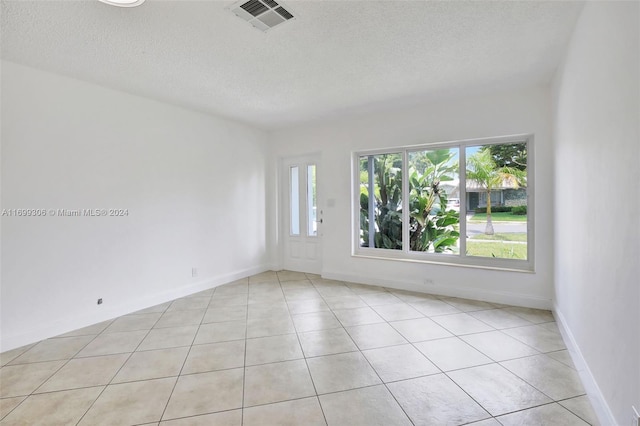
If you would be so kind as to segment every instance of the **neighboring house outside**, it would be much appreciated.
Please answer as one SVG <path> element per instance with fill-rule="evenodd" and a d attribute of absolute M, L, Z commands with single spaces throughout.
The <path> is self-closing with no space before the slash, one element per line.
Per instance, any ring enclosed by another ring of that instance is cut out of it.
<path fill-rule="evenodd" d="M 460 199 L 459 182 L 458 178 L 450 181 L 444 181 L 440 183 L 440 188 L 445 191 L 449 200 L 454 199 Z"/>
<path fill-rule="evenodd" d="M 500 187 L 493 188 L 491 192 L 491 202 L 492 206 L 505 206 L 510 207 L 527 205 L 527 192 L 526 187 L 520 186 L 518 187 L 512 179 L 505 179 Z M 486 189 L 476 182 L 472 180 L 467 180 L 466 193 L 467 197 L 466 201 L 467 211 L 472 211 L 478 208 L 486 207 L 487 203 L 487 194 Z"/>
<path fill-rule="evenodd" d="M 526 187 L 520 187 L 516 188 L 515 182 L 509 179 L 505 179 L 500 187 L 492 189 L 491 196 L 492 206 L 505 206 L 510 207 L 527 205 L 527 191 Z M 467 211 L 473 211 L 477 208 L 481 208 L 486 207 L 487 195 L 485 188 L 480 185 L 475 181 L 471 180 L 467 180 L 466 191 L 466 201 Z M 440 187 L 446 191 L 449 200 L 453 199 L 460 198 L 459 184 L 458 180 L 441 182 Z"/>

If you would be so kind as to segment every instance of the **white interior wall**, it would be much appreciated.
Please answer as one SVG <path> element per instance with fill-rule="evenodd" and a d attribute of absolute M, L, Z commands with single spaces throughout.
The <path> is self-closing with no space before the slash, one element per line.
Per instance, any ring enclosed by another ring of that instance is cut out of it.
<path fill-rule="evenodd" d="M 125 218 L 2 218 L 2 285 L 0 291 L 2 350 L 170 299 L 279 264 L 277 178 L 277 157 L 321 151 L 324 169 L 320 176 L 324 212 L 324 276 L 542 307 L 547 306 L 553 294 L 555 248 L 556 309 L 580 359 L 603 404 L 596 405 L 601 417 L 626 425 L 632 404 L 640 405 L 638 286 L 639 197 L 638 152 L 638 6 L 631 3 L 624 6 L 588 5 L 578 24 L 565 66 L 558 75 L 554 88 L 556 147 L 552 146 L 549 90 L 541 88 L 445 102 L 274 132 L 271 138 L 270 157 L 265 161 L 265 134 L 245 126 L 10 63 L 2 62 L 2 208 L 128 208 L 131 215 Z M 516 273 L 351 257 L 350 157 L 355 150 L 510 134 L 534 133 L 536 137 L 536 274 Z M 592 193 L 606 194 L 617 203 L 592 203 Z M 190 278 L 191 266 L 199 267 L 200 278 Z M 424 278 L 434 279 L 436 286 L 423 285 Z M 585 191 L 563 191 L 569 184 Z M 95 298 L 104 297 L 105 304 L 97 308 Z M 599 232 L 588 232 L 596 222 Z"/>
<path fill-rule="evenodd" d="M 640 132 L 639 127 L 640 71 L 639 20 L 640 10 L 638 2 L 590 2 L 586 6 L 578 22 L 563 66 L 555 77 L 553 94 L 555 114 L 554 134 L 556 163 L 555 230 L 555 310 L 561 322 L 574 359 L 580 368 L 585 383 L 603 424 L 631 425 L 632 404 L 640 409 L 640 175 Z"/>
<path fill-rule="evenodd" d="M 11 63 L 2 61 L 2 209 L 31 208 L 52 209 L 128 208 L 128 217 L 2 217 L 2 278 L 1 295 L 2 317 L 2 351 L 181 296 L 267 269 L 265 213 L 266 133 L 244 125 Z M 191 268 L 198 267 L 198 278 L 191 278 Z M 105 302 L 99 306 L 95 303 L 100 296 Z"/>
<path fill-rule="evenodd" d="M 545 308 L 551 307 L 553 268 L 553 223 L 552 219 L 553 165 L 550 119 L 550 100 L 548 88 L 533 88 L 525 90 L 442 102 L 385 113 L 378 113 L 278 131 L 271 135 L 271 162 L 275 164 L 278 158 L 320 151 L 323 169 L 318 173 L 319 205 L 324 211 L 323 240 L 323 276 L 360 282 L 530 306 Z M 359 150 L 516 134 L 535 133 L 536 261 L 536 273 L 524 273 L 351 257 L 352 232 L 351 227 L 351 164 L 352 152 Z M 274 192 L 277 184 L 272 177 L 270 186 Z M 434 285 L 426 285 L 424 279 L 433 279 Z M 333 200 L 333 207 L 326 201 Z"/>

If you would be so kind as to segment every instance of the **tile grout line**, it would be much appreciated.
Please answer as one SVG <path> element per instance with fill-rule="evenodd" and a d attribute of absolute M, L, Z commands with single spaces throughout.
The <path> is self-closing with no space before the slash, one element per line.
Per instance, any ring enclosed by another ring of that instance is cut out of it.
<path fill-rule="evenodd" d="M 21 347 L 13 349 L 14 350 L 23 348 L 27 348 L 2 364 L 0 364 L 0 368 L 7 366 L 12 362 L 18 358 L 38 344 L 40 341 L 27 345 L 25 345 Z M 8 353 L 12 350 L 4 352 L 4 353 Z"/>
<path fill-rule="evenodd" d="M 497 417 L 492 415 L 487 408 L 469 394 L 466 390 L 450 377 L 448 373 L 455 371 L 459 371 L 480 366 L 483 366 L 495 364 L 503 368 L 542 394 L 553 402 L 555 402 L 553 399 L 528 382 L 505 367 L 501 365 L 499 361 L 497 361 L 474 346 L 468 343 L 463 339 L 460 336 L 472 335 L 477 334 L 493 332 L 502 332 L 502 330 L 495 327 L 471 315 L 475 319 L 484 323 L 493 328 L 495 330 L 465 334 L 457 334 L 448 329 L 444 325 L 438 324 L 451 333 L 458 339 L 489 358 L 493 361 L 493 362 L 476 366 L 472 366 L 453 370 L 442 371 L 445 376 L 450 380 L 464 392 L 493 418 Z M 513 359 L 519 359 L 541 355 L 537 354 L 515 358 Z M 535 406 L 515 411 L 521 411 L 537 407 Z M 514 327 L 512 328 L 527 327 L 531 325 L 523 325 L 525 326 Z M 507 336 L 513 338 L 504 332 L 503 334 Z M 531 349 L 533 349 L 537 351 L 536 347 Z M 505 413 L 500 415 L 507 414 Z M 519 340 L 514 338 L 515 340 Z"/>
<path fill-rule="evenodd" d="M 577 398 L 585 396 L 588 397 L 587 393 L 584 394 L 576 397 L 568 398 L 557 401 L 555 402 L 557 403 L 570 412 L 582 420 L 590 426 L 595 426 L 586 419 L 584 418 L 579 414 L 561 404 L 561 402 L 570 400 L 571 399 Z"/>
<path fill-rule="evenodd" d="M 166 403 L 158 421 L 158 425 L 162 421 L 172 397 L 179 380 L 182 375 L 183 370 L 189 357 L 194 342 L 197 337 L 200 327 L 203 323 L 204 317 L 206 315 L 206 311 L 212 300 L 216 290 L 216 287 L 214 287 L 207 306 L 194 335 L 192 341 L 191 345 L 190 345 L 179 372 L 174 383 Z M 168 310 L 171 305 L 166 309 Z M 165 309 L 165 313 L 167 312 Z"/>
<path fill-rule="evenodd" d="M 557 401 L 551 401 L 535 405 L 533 406 L 524 408 L 503 413 L 502 413 L 492 417 L 498 420 L 497 418 L 500 417 L 512 414 L 526 411 L 531 409 L 538 408 L 550 405 L 558 404 L 559 405 Z M 563 408 L 575 415 L 575 413 L 573 413 L 569 410 L 564 407 L 561 408 Z M 579 418 L 582 420 L 579 416 L 575 416 Z"/>
<path fill-rule="evenodd" d="M 34 393 L 47 382 L 56 374 L 60 371 L 83 350 L 91 343 L 115 321 L 115 319 L 110 319 L 111 323 L 104 329 L 99 333 L 95 335 L 81 348 L 72 356 L 64 361 L 65 361 L 61 366 L 43 381 L 43 382 L 27 395 L 23 401 L 10 411 L 13 411 L 25 402 L 29 398 L 35 395 Z M 37 343 L 43 342 L 50 339 L 46 339 L 41 341 L 34 344 L 33 346 L 11 361 L 12 362 L 39 344 Z M 8 412 L 3 418 L 4 420 L 9 414 Z M 69 336 L 72 337 L 84 337 L 82 336 Z M 43 362 L 52 362 L 50 361 L 40 361 Z M 17 365 L 26 365 L 24 364 L 14 364 Z M 1 368 L 7 367 L 6 365 Z"/>
<path fill-rule="evenodd" d="M 501 367 L 505 369 L 516 377 L 518 378 L 539 392 L 543 395 L 548 398 L 553 402 L 557 402 L 559 400 L 557 400 L 540 389 L 536 386 L 507 367 L 503 365 L 500 363 L 497 364 L 501 366 Z M 571 398 L 576 397 L 581 395 L 576 395 L 568 397 L 569 398 Z M 537 356 L 541 356 L 539 355 L 532 355 L 531 357 Z M 551 359 L 554 361 L 556 360 Z M 546 354 L 541 354 L 544 355 Z M 519 358 L 522 359 L 524 358 Z"/>
<path fill-rule="evenodd" d="M 374 367 L 364 353 L 362 355 L 369 364 L 372 369 L 378 376 L 382 383 L 412 424 L 416 424 L 415 423 L 398 400 L 393 392 L 389 389 L 388 384 L 382 378 Z M 414 342 L 412 342 L 406 337 L 392 326 L 389 321 L 385 320 L 385 323 L 402 336 L 412 348 L 418 352 L 422 356 L 432 364 L 441 373 L 444 373 L 440 368 L 416 347 L 415 348 Z M 388 383 L 395 383 L 395 382 L 413 380 L 419 377 L 411 377 L 411 378 Z M 423 312 L 419 311 L 418 312 L 428 318 Z M 403 302 L 404 303 L 413 308 L 409 303 Z M 432 375 L 424 375 L 422 377 L 427 377 Z M 405 345 L 404 343 L 396 346 Z M 440 373 L 434 373 L 434 375 Z"/>
<path fill-rule="evenodd" d="M 283 291 L 283 295 L 285 299 L 285 303 L 287 306 L 287 310 L 290 317 L 294 325 L 295 333 L 297 341 L 304 359 L 308 374 L 314 389 L 315 397 L 324 419 L 326 425 L 328 424 L 327 419 L 318 394 L 317 388 L 309 367 L 307 359 L 304 352 L 298 331 L 293 320 L 287 298 L 282 289 L 282 282 L 280 282 L 281 291 Z M 310 284 L 312 282 L 309 280 Z"/>
<path fill-rule="evenodd" d="M 439 368 L 436 364 L 434 364 L 445 376 L 459 387 L 466 394 L 493 418 L 495 418 L 484 406 L 477 401 L 470 395 L 469 395 L 465 389 L 464 389 L 456 382 L 444 371 Z M 381 378 L 375 369 L 371 364 L 366 356 L 362 353 L 362 349 L 356 344 L 360 353 L 362 354 L 367 361 L 373 370 L 378 376 L 389 392 L 393 397 L 404 412 L 404 410 L 395 397 L 392 392 L 388 389 L 387 385 Z M 492 328 L 493 330 L 485 332 L 501 331 L 492 325 L 487 323 L 476 317 L 466 312 L 461 312 L 457 313 L 447 314 L 432 315 L 436 316 L 455 315 L 460 313 L 464 313 L 468 315 L 474 319 L 483 323 Z M 455 333 L 451 330 L 441 324 L 437 323 L 439 325 L 449 332 L 455 337 L 466 344 L 468 343 L 461 339 L 459 334 Z M 415 348 L 414 342 L 410 342 L 407 338 L 408 343 L 412 345 L 416 350 L 431 362 L 434 363 L 416 347 Z M 498 362 L 494 360 L 490 357 L 487 357 L 493 361 L 493 362 L 485 364 L 483 365 L 487 365 L 496 364 L 502 366 Z M 539 391 L 538 389 L 525 380 L 520 377 L 515 375 L 520 379 L 531 386 L 535 389 Z M 361 298 L 366 305 L 375 311 L 375 308 L 368 304 L 365 300 Z M 510 328 L 526 327 L 524 326 L 536 325 L 532 323 L 527 325 L 512 327 Z M 555 402 L 554 400 L 544 393 L 542 391 L 541 393 L 550 399 Z M 423 314 L 427 318 L 431 318 L 430 316 L 426 315 L 422 312 L 419 313 Z M 497 310 L 502 308 L 495 308 L 486 310 Z M 400 346 L 396 345 L 382 346 L 385 347 Z M 389 323 L 386 319 L 385 322 L 395 330 Z M 463 368 L 455 370 L 449 370 L 452 371 L 457 371 L 465 369 Z M 410 306 L 412 305 L 409 303 L 403 302 Z M 504 367 L 508 371 L 514 374 L 514 373 Z M 454 305 L 449 305 L 452 306 L 457 309 Z M 476 333 L 468 333 L 471 334 L 478 334 Z M 467 368 L 473 368 L 472 366 Z M 528 408 L 534 408 L 533 406 Z M 379 349 L 377 348 L 371 348 L 374 349 Z M 442 301 L 445 303 L 447 301 Z M 466 333 L 462 335 L 467 335 Z M 536 354 L 532 356 L 537 356 Z M 405 380 L 410 380 L 409 378 Z M 321 295 L 321 297 L 325 297 Z M 358 296 L 360 295 L 355 294 Z M 429 375 L 424 375 L 427 376 Z"/>
<path fill-rule="evenodd" d="M 53 377 L 56 374 L 60 371 L 73 359 L 81 359 L 75 357 L 105 331 L 117 318 L 103 321 L 105 322 L 109 321 L 111 322 L 100 332 L 94 335 L 91 334 L 74 336 L 68 336 L 69 338 L 78 337 L 86 337 L 93 336 L 93 338 L 89 341 L 71 357 L 67 359 L 44 361 L 39 361 L 30 363 L 16 364 L 11 365 L 27 365 L 48 362 L 65 361 L 62 365 L 49 376 L 28 395 L 20 395 L 15 397 L 25 397 L 22 401 L 3 416 L 0 420 L 4 419 L 12 412 L 26 401 L 31 396 L 40 395 L 34 393 Z M 49 339 L 45 339 L 35 343 L 12 359 L 0 368 L 12 366 L 9 364 L 36 346 L 38 343 L 43 342 Z M 41 394 L 73 390 L 78 388 L 73 388 L 71 389 L 64 389 L 48 392 L 42 392 Z M 84 388 L 101 386 L 100 384 L 96 386 L 89 386 Z M 50 339 L 58 338 L 60 338 L 55 336 Z"/>
<path fill-rule="evenodd" d="M 344 331 L 349 337 L 355 345 L 358 350 L 357 351 L 360 355 L 367 363 L 371 369 L 376 375 L 381 383 L 368 386 L 366 387 L 373 387 L 378 386 L 382 384 L 401 410 L 412 425 L 415 424 L 411 418 L 402 406 L 397 400 L 395 396 L 388 387 L 386 383 L 382 379 L 379 374 L 365 355 L 349 333 L 347 329 L 343 326 Z M 375 310 L 363 299 L 359 295 L 354 293 L 357 297 L 361 300 L 371 309 Z M 335 392 L 344 392 L 353 390 L 358 388 L 352 388 L 344 390 Z M 386 320 L 383 322 L 393 329 L 393 327 Z M 335 314 L 330 306 L 328 307 L 335 317 Z M 320 295 L 322 296 L 324 300 L 324 296 Z M 349 287 L 345 285 L 347 288 Z"/>
<path fill-rule="evenodd" d="M 89 411 L 90 411 L 101 396 L 124 366 L 135 352 L 136 349 L 138 348 L 153 329 L 153 325 L 145 335 L 140 341 L 136 347 L 129 355 L 118 370 L 112 377 L 109 382 L 104 387 L 88 408 L 76 423 L 76 426 L 80 424 Z M 164 310 L 158 318 L 154 324 L 155 325 L 162 317 L 167 310 L 171 305 L 170 303 Z M 101 332 L 96 336 L 96 338 L 104 333 L 108 329 L 109 325 Z"/>
<path fill-rule="evenodd" d="M 247 347 L 249 318 L 248 317 L 249 310 L 248 305 L 250 293 L 250 276 L 247 279 L 247 302 L 245 316 L 245 324 L 244 347 L 244 352 L 243 375 L 242 397 L 241 404 L 241 426 L 244 425 L 244 411 L 246 383 L 247 367 L 246 363 Z"/>
<path fill-rule="evenodd" d="M 556 400 L 552 398 L 540 390 L 523 378 L 519 376 L 509 369 L 501 364 L 501 363 L 519 359 L 529 358 L 544 355 L 565 367 L 575 371 L 575 369 L 559 360 L 549 356 L 550 353 L 559 352 L 567 349 L 565 348 L 543 352 L 523 341 L 504 332 L 504 330 L 515 329 L 525 327 L 534 327 L 536 326 L 555 334 L 554 330 L 543 326 L 556 321 L 545 321 L 538 323 L 532 322 L 516 313 L 514 313 L 506 310 L 510 307 L 501 306 L 485 309 L 480 309 L 476 311 L 462 311 L 460 312 L 468 315 L 478 321 L 487 325 L 493 329 L 492 331 L 477 332 L 465 334 L 460 334 L 452 333 L 452 337 L 456 337 L 458 339 L 489 358 L 492 362 L 484 365 L 488 365 L 497 364 L 508 372 L 529 385 L 546 397 L 550 399 L 550 402 L 546 402 L 535 406 L 500 414 L 500 416 L 531 409 L 542 406 L 556 404 L 560 405 L 565 409 L 577 417 L 583 420 L 582 417 L 560 404 L 559 402 L 583 396 L 583 394 L 566 397 L 562 399 Z M 536 351 L 538 353 L 514 358 L 509 358 L 502 361 L 497 361 L 485 354 L 474 346 L 461 338 L 461 336 L 470 335 L 476 335 L 496 331 Z M 24 396 L 24 399 L 15 407 L 10 411 L 5 414 L 4 419 L 14 410 L 24 403 L 28 398 L 35 395 L 46 394 L 69 390 L 90 388 L 96 386 L 89 386 L 77 388 L 65 389 L 61 389 L 48 392 L 43 392 L 39 394 L 34 393 L 39 389 L 62 369 L 72 360 L 79 359 L 98 358 L 103 356 L 118 355 L 116 354 L 92 355 L 85 357 L 76 358 L 78 354 L 99 337 L 106 334 L 105 331 L 118 319 L 130 315 L 136 315 L 132 313 L 110 320 L 112 322 L 90 340 L 70 358 L 66 359 L 64 363 L 33 391 L 28 395 Z M 500 310 L 529 322 L 531 324 L 502 328 L 497 328 L 483 320 L 472 315 L 473 312 L 486 311 L 488 310 Z M 80 423 L 86 415 L 93 407 L 98 399 L 102 396 L 107 387 L 113 384 L 113 380 L 117 376 L 140 346 L 164 315 L 170 308 L 175 301 L 184 298 L 180 298 L 172 301 L 164 310 L 151 328 L 144 336 L 132 352 L 123 352 L 130 354 L 127 358 L 115 373 L 77 423 Z M 303 351 L 302 355 L 306 365 L 309 376 L 314 387 L 315 395 L 319 404 L 319 396 L 312 376 L 311 375 L 307 359 L 340 354 L 358 352 L 364 357 L 370 367 L 387 390 L 393 397 L 407 417 L 408 416 L 404 409 L 399 403 L 395 396 L 389 389 L 369 360 L 364 354 L 364 349 L 355 344 L 356 350 L 352 351 L 342 352 L 336 354 L 318 355 L 314 357 L 307 357 Z M 179 378 L 183 376 L 183 371 L 192 348 L 196 346 L 195 341 L 199 332 L 200 328 L 204 323 L 204 318 L 208 309 L 210 308 L 215 294 L 215 287 L 213 292 L 209 297 L 209 302 L 197 328 L 186 355 L 171 392 L 159 421 L 161 422 L 177 385 Z M 243 382 L 242 413 L 242 422 L 244 422 L 244 409 L 245 385 L 246 379 L 247 341 L 249 309 L 249 293 L 247 293 L 247 301 L 245 305 L 239 305 L 246 307 L 245 318 L 244 357 Z M 395 303 L 401 303 L 415 309 L 409 302 L 399 298 L 400 302 L 391 302 L 373 306 L 368 303 L 362 296 L 371 293 L 357 293 L 350 287 L 344 283 L 338 282 L 340 287 L 345 287 L 351 292 L 353 296 L 357 296 L 368 308 L 380 315 L 374 307 L 389 305 Z M 333 286 L 329 284 L 327 287 L 317 286 L 308 275 L 304 281 L 309 281 L 312 286 L 318 294 L 318 295 L 327 306 L 333 317 L 337 319 L 334 308 L 329 305 L 326 298 L 334 297 L 339 298 L 351 295 L 326 296 L 322 293 L 332 293 L 329 291 L 320 293 L 319 288 L 330 290 Z M 372 350 L 409 344 L 424 357 L 431 362 L 431 360 L 415 346 L 416 343 L 427 342 L 440 339 L 433 339 L 417 342 L 412 342 L 407 339 L 400 333 L 401 336 L 407 340 L 407 342 L 372 348 Z M 289 302 L 291 302 L 286 296 L 280 276 L 276 273 L 277 281 L 287 309 L 288 318 L 293 322 L 293 316 Z M 481 407 L 487 411 L 483 406 L 476 401 L 456 382 L 447 373 L 477 367 L 475 366 L 446 371 L 441 370 L 436 364 L 436 368 L 450 380 L 454 382 L 458 387 Z M 355 343 L 348 331 L 346 326 L 338 319 L 339 327 L 333 327 L 329 329 L 342 329 L 353 343 Z M 300 338 L 300 334 L 305 332 L 299 332 L 294 323 L 294 331 L 299 345 L 302 350 L 302 344 Z M 369 386 L 359 387 L 327 393 L 328 394 L 350 391 L 350 390 L 378 386 L 379 384 Z M 37 343 L 26 350 L 9 361 L 3 368 L 33 348 Z M 454 313 L 448 314 L 441 314 L 429 316 L 420 311 L 417 312 L 423 316 L 420 318 L 426 318 L 430 319 L 432 316 L 455 315 Z M 405 381 L 440 373 L 434 373 L 390 382 L 389 383 Z M 394 322 L 382 317 L 383 321 L 375 324 L 385 323 L 398 333 L 391 323 Z M 398 296 L 388 289 L 384 288 L 380 293 L 385 293 Z M 360 309 L 359 308 L 335 308 L 338 310 L 347 310 Z M 322 331 L 327 330 L 325 327 L 318 330 L 310 330 L 306 332 Z M 320 406 L 326 423 L 326 416 L 321 403 Z M 246 277 L 248 289 L 250 291 L 250 279 Z M 150 380 L 152 379 L 143 379 L 124 383 Z M 362 326 L 371 324 L 357 324 L 352 327 Z M 228 321 L 213 322 L 219 324 L 230 322 Z M 258 404 L 258 406 L 274 404 L 274 403 Z M 437 323 L 440 326 L 445 330 L 450 331 L 445 327 Z M 18 365 L 36 364 L 35 363 L 15 364 Z M 288 335 L 294 333 L 285 333 L 277 335 Z M 264 363 L 256 365 L 267 365 L 272 363 Z M 308 397 L 302 398 L 294 398 L 289 400 L 303 399 Z M 213 371 L 230 370 L 228 369 L 222 369 L 220 370 L 210 370 Z M 233 339 L 230 341 L 237 341 L 243 339 Z M 441 298 L 437 298 L 441 301 L 448 303 Z M 309 314 L 317 313 L 317 311 L 306 313 Z M 83 336 L 70 336 L 68 337 L 84 337 Z M 489 413 L 493 419 L 497 418 Z M 187 416 L 183 418 L 195 417 L 193 416 Z M 448 304 L 457 309 L 453 304 Z M 128 331 L 139 331 L 137 330 L 125 330 Z M 271 335 L 262 337 L 273 337 Z M 312 300 L 310 299 L 299 299 L 302 300 Z M 283 362 L 290 361 L 285 359 Z M 42 362 L 51 362 L 49 361 L 39 361 Z M 318 311 L 322 313 L 327 311 Z M 168 348 L 159 348 L 163 350 Z M 280 403 L 285 401 L 276 401 Z M 224 411 L 232 411 L 230 410 L 221 410 Z M 151 351 L 156 349 L 148 349 Z"/>
<path fill-rule="evenodd" d="M 474 398 L 464 389 L 455 381 L 449 376 L 448 371 L 445 371 L 442 369 L 432 360 L 418 348 L 415 345 L 415 343 L 422 343 L 420 342 L 410 342 L 412 346 L 426 358 L 430 362 L 439 369 L 444 376 L 454 384 L 461 390 L 473 401 L 487 413 L 491 418 L 495 418 L 487 409 Z M 438 325 L 447 331 L 452 334 L 452 337 L 464 342 L 459 336 L 459 335 L 453 332 L 442 325 L 434 321 Z M 457 371 L 465 369 L 463 368 L 456 370 L 451 371 Z M 439 338 L 434 340 L 440 340 Z M 490 365 L 490 363 L 484 365 Z M 472 368 L 471 366 L 466 368 Z M 450 336 L 446 338 L 451 338 Z M 491 359 L 490 357 L 487 358 Z"/>

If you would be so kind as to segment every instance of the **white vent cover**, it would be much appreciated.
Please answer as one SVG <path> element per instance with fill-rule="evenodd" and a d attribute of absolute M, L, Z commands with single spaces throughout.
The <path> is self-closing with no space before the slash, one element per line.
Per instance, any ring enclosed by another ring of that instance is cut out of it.
<path fill-rule="evenodd" d="M 294 18 L 292 14 L 280 4 L 273 0 L 250 0 L 248 1 L 242 0 L 228 8 L 235 14 L 261 31 L 265 32 Z"/>

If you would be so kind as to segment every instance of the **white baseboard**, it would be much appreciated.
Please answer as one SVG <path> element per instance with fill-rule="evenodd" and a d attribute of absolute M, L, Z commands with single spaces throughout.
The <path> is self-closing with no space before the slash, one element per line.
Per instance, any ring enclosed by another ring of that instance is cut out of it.
<path fill-rule="evenodd" d="M 551 300 L 534 296 L 507 292 L 502 292 L 478 289 L 477 287 L 468 287 L 456 285 L 434 284 L 429 285 L 406 281 L 392 280 L 382 278 L 348 274 L 339 272 L 323 271 L 321 276 L 324 278 L 380 286 L 397 289 L 444 296 L 465 298 L 490 302 L 525 307 L 548 310 L 552 308 Z"/>
<path fill-rule="evenodd" d="M 579 347 L 569 327 L 563 314 L 558 308 L 558 306 L 554 304 L 553 312 L 560 330 L 573 362 L 577 369 L 582 382 L 596 415 L 602 425 L 617 425 L 616 421 L 586 361 L 583 356 Z"/>
<path fill-rule="evenodd" d="M 77 316 L 71 315 L 65 318 L 52 321 L 39 327 L 13 335 L 7 335 L 3 332 L 0 344 L 0 352 L 3 352 L 91 325 L 176 299 L 209 289 L 243 278 L 263 272 L 271 269 L 271 265 L 262 265 L 216 276 L 191 284 L 144 297 L 139 299 L 122 303 L 116 306 L 112 306 L 99 312 Z"/>

